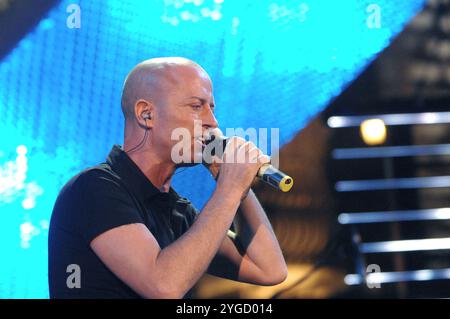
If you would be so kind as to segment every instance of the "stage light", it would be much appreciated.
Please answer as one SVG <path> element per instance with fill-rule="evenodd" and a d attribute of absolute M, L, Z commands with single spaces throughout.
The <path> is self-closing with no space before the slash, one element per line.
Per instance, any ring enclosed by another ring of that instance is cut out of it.
<path fill-rule="evenodd" d="M 382 144 L 386 141 L 387 131 L 386 126 L 383 120 L 379 119 L 369 119 L 362 122 L 360 126 L 360 133 L 363 140 L 366 144 L 371 146 L 376 145 Z"/>
<path fill-rule="evenodd" d="M 17 154 L 20 155 L 25 155 L 27 153 L 27 149 L 25 145 L 19 145 L 16 149 Z"/>
<path fill-rule="evenodd" d="M 27 198 L 22 201 L 22 207 L 27 210 L 31 209 L 35 207 L 35 200 L 32 198 Z"/>

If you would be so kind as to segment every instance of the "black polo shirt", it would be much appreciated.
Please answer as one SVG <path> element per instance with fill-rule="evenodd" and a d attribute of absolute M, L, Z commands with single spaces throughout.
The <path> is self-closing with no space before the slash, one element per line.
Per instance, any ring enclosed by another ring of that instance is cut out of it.
<path fill-rule="evenodd" d="M 113 228 L 123 225 L 135 223 L 144 223 L 156 239 L 162 249 L 176 240 L 193 224 L 197 211 L 188 200 L 181 197 L 171 188 L 168 193 L 160 192 L 149 180 L 138 167 L 119 146 L 114 145 L 105 163 L 90 168 L 73 177 L 62 189 L 55 203 L 50 224 L 48 261 L 50 298 L 139 298 L 139 296 L 108 269 L 97 256 L 90 247 L 90 242 L 99 235 Z M 78 272 L 80 274 L 79 289 L 75 276 Z M 75 269 L 78 265 L 80 272 Z"/>

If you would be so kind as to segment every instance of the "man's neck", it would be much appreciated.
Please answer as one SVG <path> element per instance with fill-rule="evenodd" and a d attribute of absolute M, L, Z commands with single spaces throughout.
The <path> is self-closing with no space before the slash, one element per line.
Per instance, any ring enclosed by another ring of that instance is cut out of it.
<path fill-rule="evenodd" d="M 150 141 L 141 148 L 127 154 L 156 188 L 157 188 L 162 192 L 168 192 L 170 187 L 172 177 L 176 169 L 176 165 L 172 161 L 161 158 L 158 154 L 163 154 L 157 151 Z M 125 123 L 125 130 L 123 148 L 124 150 L 128 150 L 131 145 L 135 145 L 135 141 L 143 139 L 145 135 L 141 132 L 137 135 L 132 126 L 130 126 Z M 151 135 L 147 137 L 151 140 Z"/>
<path fill-rule="evenodd" d="M 175 164 L 170 162 L 171 163 L 165 162 L 155 156 L 155 152 L 144 151 L 142 152 L 136 151 L 138 152 L 133 152 L 128 155 L 133 161 L 141 170 L 144 174 L 151 182 L 152 184 L 162 192 L 168 192 L 170 187 L 172 177 L 176 169 Z"/>

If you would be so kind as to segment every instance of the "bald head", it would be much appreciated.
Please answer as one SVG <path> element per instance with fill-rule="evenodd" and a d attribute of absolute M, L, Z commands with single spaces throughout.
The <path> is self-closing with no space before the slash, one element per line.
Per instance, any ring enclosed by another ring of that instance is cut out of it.
<path fill-rule="evenodd" d="M 205 70 L 198 64 L 188 59 L 179 57 L 165 57 L 163 58 L 157 58 L 146 60 L 136 65 L 126 78 L 123 89 L 121 106 L 126 122 L 134 118 L 135 114 L 135 105 L 138 100 L 142 99 L 150 102 L 156 105 L 164 105 L 166 98 L 172 91 L 177 89 L 187 78 L 194 76 L 199 76 L 209 78 Z"/>

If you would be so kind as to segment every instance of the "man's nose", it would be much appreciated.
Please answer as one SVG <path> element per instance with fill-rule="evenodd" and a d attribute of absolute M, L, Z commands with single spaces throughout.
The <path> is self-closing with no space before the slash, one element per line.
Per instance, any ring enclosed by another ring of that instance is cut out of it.
<path fill-rule="evenodd" d="M 202 121 L 204 126 L 206 126 L 210 128 L 217 128 L 218 126 L 218 122 L 213 113 L 210 107 L 208 107 L 205 115 Z"/>

